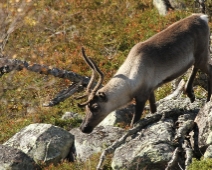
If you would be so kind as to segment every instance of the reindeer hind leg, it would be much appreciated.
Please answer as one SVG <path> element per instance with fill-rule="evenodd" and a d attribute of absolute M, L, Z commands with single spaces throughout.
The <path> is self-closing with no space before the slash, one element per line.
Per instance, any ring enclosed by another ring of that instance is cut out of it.
<path fill-rule="evenodd" d="M 195 77 L 198 70 L 196 67 L 193 67 L 192 71 L 188 80 L 185 87 L 185 91 L 187 95 L 190 99 L 190 100 L 192 104 L 195 100 L 195 97 L 193 89 L 193 84 L 192 86 Z"/>
<path fill-rule="evenodd" d="M 211 97 L 212 89 L 212 66 L 210 63 L 209 65 L 208 78 L 208 91 L 207 102 L 210 101 Z"/>

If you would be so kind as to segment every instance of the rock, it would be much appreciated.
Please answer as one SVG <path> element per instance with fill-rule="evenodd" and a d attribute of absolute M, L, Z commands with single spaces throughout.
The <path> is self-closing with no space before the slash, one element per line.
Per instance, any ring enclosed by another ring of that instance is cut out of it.
<path fill-rule="evenodd" d="M 197 123 L 197 128 L 199 133 L 198 138 L 198 143 L 201 153 L 204 153 L 204 158 L 212 158 L 212 131 L 211 129 L 212 125 L 212 101 L 209 102 L 208 101 L 202 109 L 201 108 L 195 119 L 196 125 Z M 192 139 L 192 143 L 194 146 L 194 142 Z"/>
<path fill-rule="evenodd" d="M 187 114 L 193 121 L 200 108 L 203 105 L 204 101 L 196 99 L 196 101 L 190 104 L 190 100 L 186 98 L 186 99 L 181 98 L 176 100 L 162 100 L 158 102 L 158 114 L 163 113 L 166 118 L 163 118 L 159 121 L 155 123 L 149 123 L 149 125 L 142 128 L 142 130 L 133 135 L 131 140 L 130 138 L 124 143 L 115 150 L 113 159 L 112 160 L 112 169 L 116 170 L 123 169 L 141 169 L 154 170 L 165 169 L 168 163 L 172 158 L 173 151 L 176 149 L 173 143 L 174 136 L 176 136 L 175 123 L 179 118 L 183 117 L 178 115 L 182 115 Z M 184 155 L 179 157 L 178 163 L 179 162 L 184 166 L 185 159 Z M 150 113 L 147 117 L 154 116 Z"/>
<path fill-rule="evenodd" d="M 66 120 L 67 119 L 78 118 L 79 117 L 77 113 L 69 112 L 64 112 L 66 113 L 62 115 L 61 119 Z"/>
<path fill-rule="evenodd" d="M 204 158 L 212 158 L 212 145 L 210 145 L 206 150 L 204 154 Z"/>
<path fill-rule="evenodd" d="M 86 161 L 92 155 L 100 152 L 104 149 L 112 144 L 112 143 L 123 135 L 124 131 L 123 129 L 116 127 L 108 126 L 102 127 L 104 126 L 99 126 L 95 128 L 91 134 L 85 134 L 80 131 L 79 128 L 75 128 L 70 131 L 70 133 L 74 135 L 75 139 L 75 150 L 77 158 L 77 160 Z"/>
<path fill-rule="evenodd" d="M 168 10 L 164 0 L 153 0 L 153 4 L 157 9 L 160 15 L 164 15 L 162 16 L 166 15 Z"/>
<path fill-rule="evenodd" d="M 174 147 L 170 145 L 171 141 L 173 140 L 174 134 L 173 129 L 174 123 L 172 119 L 166 119 L 166 120 L 162 122 L 158 122 L 148 126 L 140 132 L 141 133 L 137 135 L 137 137 L 129 141 L 120 147 L 115 151 L 114 156 L 112 160 L 112 167 L 114 170 L 125 169 L 145 169 L 158 170 L 165 169 L 166 166 L 168 161 L 170 160 L 172 156 L 172 152 L 174 151 Z"/>
<path fill-rule="evenodd" d="M 195 119 L 195 121 L 199 130 L 199 138 L 198 143 L 200 148 L 203 148 L 208 145 L 212 144 L 211 137 L 212 129 L 211 131 L 212 123 L 212 102 L 210 101 L 211 102 L 206 103 L 204 107 L 201 109 L 200 110 Z"/>
<path fill-rule="evenodd" d="M 153 4 L 157 9 L 159 13 L 159 14 L 164 16 L 168 13 L 169 9 L 183 9 L 185 8 L 185 4 L 184 4 L 183 0 L 153 0 Z"/>
<path fill-rule="evenodd" d="M 165 1 L 169 1 L 169 2 L 172 8 L 173 7 L 175 9 L 181 9 L 181 10 L 186 8 L 185 1 L 183 0 L 167 0 Z"/>
<path fill-rule="evenodd" d="M 66 158 L 69 153 L 69 152 L 74 140 L 73 135 L 61 128 L 54 126 L 50 124 L 42 124 L 36 123 L 38 124 L 32 124 L 24 128 L 19 132 L 17 133 L 6 142 L 5 141 L 4 145 L 13 147 L 21 150 L 32 158 L 37 162 L 44 162 L 48 164 L 51 163 L 58 164 L 62 159 Z"/>
<path fill-rule="evenodd" d="M 134 112 L 134 105 L 130 105 L 125 108 L 121 108 L 123 109 L 116 110 L 109 114 L 98 126 L 114 126 L 120 124 L 124 126 L 128 125 L 129 126 L 132 119 L 132 116 Z"/>
<path fill-rule="evenodd" d="M 0 169 L 3 170 L 38 170 L 40 169 L 38 165 L 36 164 L 34 160 L 27 155 L 21 151 L 17 149 L 10 147 L 11 146 L 0 145 Z"/>

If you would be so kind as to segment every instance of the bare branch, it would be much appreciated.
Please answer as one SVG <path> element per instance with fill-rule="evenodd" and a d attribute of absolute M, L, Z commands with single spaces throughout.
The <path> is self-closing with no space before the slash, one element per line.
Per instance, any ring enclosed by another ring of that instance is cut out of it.
<path fill-rule="evenodd" d="M 32 64 L 30 64 L 26 61 L 16 60 L 18 59 L 12 59 L 0 58 L 0 76 L 1 76 L 14 70 L 21 70 L 24 68 L 30 71 L 39 73 L 40 74 L 48 75 L 52 75 L 56 77 L 69 79 L 72 82 L 78 83 L 80 82 L 85 86 L 88 84 L 89 80 L 89 78 L 84 76 L 82 76 L 74 72 L 70 71 L 63 70 L 56 68 L 50 68 L 49 66 L 37 64 L 36 63 Z"/>
<path fill-rule="evenodd" d="M 178 146 L 173 153 L 172 158 L 168 163 L 168 164 L 165 170 L 171 170 L 176 164 L 177 163 L 179 154 L 178 153 L 180 152 L 180 148 Z"/>
<path fill-rule="evenodd" d="M 68 89 L 64 90 L 63 90 L 58 94 L 57 95 L 54 99 L 53 99 L 48 103 L 42 105 L 45 107 L 51 107 L 56 105 L 63 101 L 74 94 L 74 93 L 78 91 L 79 87 L 81 84 L 81 82 L 77 83 L 73 83 L 72 85 L 70 85 Z"/>

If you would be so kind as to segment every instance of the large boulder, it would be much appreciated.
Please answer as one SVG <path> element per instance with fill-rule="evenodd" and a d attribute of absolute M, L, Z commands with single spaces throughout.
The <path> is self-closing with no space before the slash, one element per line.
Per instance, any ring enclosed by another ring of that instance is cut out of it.
<path fill-rule="evenodd" d="M 112 168 L 117 170 L 124 169 L 132 170 L 137 169 L 145 169 L 158 170 L 165 169 L 167 162 L 171 159 L 173 151 L 174 151 L 174 147 L 170 145 L 170 144 L 174 137 L 174 130 L 173 132 L 174 121 L 171 119 L 167 119 L 162 122 L 160 121 L 156 123 L 150 125 L 143 129 L 137 137 L 131 140 L 120 147 L 115 151 L 114 156 L 112 162 Z"/>
<path fill-rule="evenodd" d="M 0 169 L 3 170 L 38 170 L 40 169 L 38 165 L 36 164 L 34 160 L 20 150 L 10 147 L 11 146 L 0 145 Z"/>
<path fill-rule="evenodd" d="M 54 126 L 50 124 L 43 124 L 35 123 L 37 124 L 32 124 L 24 128 L 19 132 L 17 133 L 7 141 L 4 144 L 4 145 L 13 147 L 19 149 L 28 155 L 32 158 L 37 162 L 52 163 L 56 164 L 62 160 L 60 159 L 62 159 L 66 158 L 69 153 L 71 147 L 73 143 L 74 139 L 73 135 L 61 128 Z"/>

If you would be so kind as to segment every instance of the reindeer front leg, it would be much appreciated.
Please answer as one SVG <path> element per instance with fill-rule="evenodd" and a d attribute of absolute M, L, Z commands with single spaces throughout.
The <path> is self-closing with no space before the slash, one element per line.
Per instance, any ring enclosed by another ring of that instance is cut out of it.
<path fill-rule="evenodd" d="M 135 108 L 135 114 L 134 112 L 133 116 L 130 126 L 133 127 L 133 123 L 134 124 L 138 121 L 140 120 L 142 114 L 146 101 L 147 100 L 140 100 L 137 98 L 135 98 L 136 103 Z"/>
<path fill-rule="evenodd" d="M 149 101 L 151 113 L 155 113 L 157 111 L 157 107 L 155 103 L 155 98 L 154 91 L 152 91 L 149 98 Z"/>

